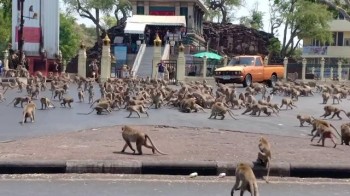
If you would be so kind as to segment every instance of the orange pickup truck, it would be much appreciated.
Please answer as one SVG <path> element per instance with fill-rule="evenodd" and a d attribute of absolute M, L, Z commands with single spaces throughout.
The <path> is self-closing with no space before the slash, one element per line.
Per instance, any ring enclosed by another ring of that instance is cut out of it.
<path fill-rule="evenodd" d="M 284 65 L 264 65 L 262 58 L 259 56 L 247 56 L 235 56 L 230 62 L 227 66 L 222 67 L 215 69 L 214 79 L 218 83 L 241 83 L 244 87 L 249 86 L 253 82 L 267 82 L 268 86 L 270 87 L 274 86 L 276 81 L 284 77 Z"/>

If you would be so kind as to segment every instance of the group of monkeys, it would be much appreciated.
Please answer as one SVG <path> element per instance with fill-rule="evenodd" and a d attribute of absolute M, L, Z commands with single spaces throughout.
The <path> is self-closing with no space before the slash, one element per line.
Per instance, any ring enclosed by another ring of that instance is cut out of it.
<path fill-rule="evenodd" d="M 236 168 L 235 175 L 236 179 L 235 183 L 231 190 L 231 196 L 233 196 L 235 190 L 240 190 L 242 196 L 245 191 L 249 191 L 252 196 L 258 196 L 258 190 L 257 181 L 254 173 L 251 167 L 248 163 L 237 163 Z M 152 149 L 153 153 L 157 152 L 163 155 L 166 155 L 166 153 L 161 152 L 154 144 L 151 139 L 148 135 L 136 129 L 129 126 L 122 126 L 122 136 L 125 142 L 125 144 L 121 152 L 125 152 L 126 148 L 128 147 L 132 150 L 135 155 L 136 151 L 135 150 L 130 143 L 135 142 L 136 144 L 136 149 L 139 155 L 142 155 L 142 146 Z M 260 137 L 258 146 L 259 150 L 257 157 L 256 164 L 267 167 L 267 175 L 265 180 L 268 184 L 268 179 L 270 171 L 271 153 L 271 145 L 265 137 Z M 147 144 L 149 140 L 150 144 Z"/>
<path fill-rule="evenodd" d="M 71 107 L 74 99 L 68 96 L 69 84 L 73 82 L 77 84 L 77 95 L 79 102 L 85 102 L 86 95 L 92 111 L 82 114 L 90 114 L 95 111 L 99 115 L 124 108 L 129 112 L 128 119 L 135 112 L 140 119 L 142 113 L 149 116 L 147 110 L 153 106 L 157 109 L 166 106 L 176 107 L 181 112 L 187 113 L 211 110 L 209 119 L 220 117 L 222 121 L 227 113 L 234 119 L 236 115 L 230 110 L 245 107 L 242 115 L 246 114 L 259 116 L 263 113 L 268 116 L 275 114 L 277 117 L 280 110 L 284 105 L 288 109 L 296 108 L 295 102 L 299 100 L 299 96 L 310 96 L 317 92 L 322 93 L 323 104 L 327 104 L 329 99 L 333 99 L 333 104 L 339 104 L 347 95 L 349 91 L 345 85 L 320 85 L 313 82 L 305 83 L 277 82 L 269 93 L 265 84 L 253 83 L 242 92 L 238 94 L 235 87 L 218 84 L 216 90 L 205 81 L 201 82 L 180 83 L 179 89 L 168 86 L 167 82 L 163 80 L 154 80 L 149 78 L 135 79 L 131 78 L 121 79 L 109 79 L 105 82 L 98 83 L 101 98 L 95 99 L 95 79 L 77 76 L 72 79 L 67 75 L 56 76 L 52 78 L 50 91 L 52 92 L 51 98 L 38 96 L 47 89 L 46 77 L 39 73 L 35 76 L 28 76 L 26 85 L 17 78 L 15 84 L 0 84 L 5 90 L 0 96 L 0 102 L 6 100 L 4 95 L 7 89 L 13 89 L 17 87 L 19 92 L 27 90 L 27 96 L 14 98 L 8 105 L 13 103 L 15 107 L 20 104 L 23 109 L 22 125 L 29 117 L 33 123 L 35 119 L 36 104 L 32 101 L 39 98 L 42 110 L 56 107 L 51 100 L 59 99 L 61 107 Z M 346 123 L 341 126 L 341 135 L 332 124 L 322 119 L 316 119 L 309 115 L 299 115 L 296 116 L 302 127 L 305 122 L 313 126 L 311 133 L 312 137 L 311 142 L 318 135 L 323 146 L 326 138 L 330 138 L 336 148 L 334 129 L 341 138 L 341 144 L 349 145 L 350 137 L 350 123 Z M 152 149 L 153 153 L 166 154 L 157 149 L 148 135 L 128 126 L 124 126 L 122 136 L 125 142 L 122 152 L 128 147 L 135 153 L 135 149 L 131 146 L 131 142 L 136 142 L 136 149 L 138 154 L 142 154 L 142 146 Z M 243 192 L 247 190 L 256 195 L 258 191 L 255 176 L 249 164 L 239 163 L 236 168 L 236 183 L 232 189 L 231 194 L 238 188 Z M 268 168 L 266 182 L 269 175 L 271 156 L 271 147 L 266 138 L 262 137 L 259 142 L 258 162 Z M 343 113 L 350 118 L 350 114 L 332 104 L 324 106 L 325 113 L 321 117 L 336 116 L 341 119 L 340 114 Z M 274 95 L 284 96 L 280 104 L 271 102 Z M 256 100 L 256 94 L 261 94 L 261 100 Z"/>

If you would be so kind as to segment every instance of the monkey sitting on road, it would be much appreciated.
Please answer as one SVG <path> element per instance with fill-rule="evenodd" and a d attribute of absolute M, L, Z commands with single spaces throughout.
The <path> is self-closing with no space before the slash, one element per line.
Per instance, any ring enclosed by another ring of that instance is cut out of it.
<path fill-rule="evenodd" d="M 26 104 L 23 110 L 23 115 L 22 124 L 26 123 L 27 122 L 27 118 L 30 118 L 32 123 L 33 122 L 35 121 L 35 113 L 36 107 L 35 103 L 34 103 L 30 101 L 27 105 Z"/>
<path fill-rule="evenodd" d="M 271 153 L 271 146 L 267 139 L 265 137 L 261 137 L 259 141 L 258 147 L 259 147 L 260 152 L 258 153 L 257 162 L 262 165 L 267 167 L 267 175 L 266 180 L 267 184 L 269 182 L 268 179 L 270 171 Z"/>
<path fill-rule="evenodd" d="M 346 111 L 342 109 L 340 109 L 334 106 L 328 105 L 329 106 L 324 106 L 324 109 L 325 113 L 319 117 L 323 117 L 326 118 L 326 117 L 331 115 L 333 113 L 332 117 L 329 119 L 333 119 L 337 114 L 337 117 L 341 120 L 342 118 L 340 116 L 340 112 L 343 112 L 349 119 L 350 117 L 350 112 L 348 113 L 344 112 Z"/>
<path fill-rule="evenodd" d="M 223 120 L 225 118 L 225 114 L 228 113 L 229 113 L 229 114 L 233 119 L 237 120 L 234 116 L 234 115 L 231 110 L 224 105 L 225 104 L 221 102 L 217 102 L 213 104 L 211 108 L 211 114 L 209 118 L 210 120 L 213 116 L 215 120 L 217 116 L 221 116 L 221 120 Z"/>
<path fill-rule="evenodd" d="M 129 126 L 123 126 L 122 129 L 122 136 L 126 143 L 125 144 L 121 152 L 124 153 L 127 147 L 128 147 L 133 151 L 134 155 L 136 152 L 133 147 L 132 148 L 131 142 L 135 142 L 136 144 L 136 148 L 138 152 L 138 155 L 142 155 L 142 146 L 152 149 L 153 154 L 155 154 L 155 152 L 158 152 L 159 154 L 166 155 L 166 154 L 160 151 L 153 143 L 150 137 L 146 134 L 139 131 L 134 128 L 132 128 Z M 149 140 L 151 145 L 148 144 L 147 140 Z"/>
<path fill-rule="evenodd" d="M 308 115 L 302 115 L 298 114 L 297 116 L 297 120 L 298 118 L 300 122 L 300 127 L 303 127 L 303 124 L 306 122 L 310 124 L 311 125 L 312 125 L 312 121 L 314 118 L 312 116 Z"/>
<path fill-rule="evenodd" d="M 7 105 L 11 105 L 9 104 L 14 103 L 14 107 L 18 107 L 16 106 L 20 103 L 22 108 L 23 108 L 23 104 L 24 102 L 29 103 L 31 100 L 31 98 L 27 96 L 25 97 L 16 97 Z"/>
<path fill-rule="evenodd" d="M 67 103 L 68 105 L 71 109 L 71 103 L 75 102 L 74 101 L 74 99 L 70 97 L 63 97 L 62 100 L 61 104 L 60 102 L 61 106 L 67 107 L 66 106 Z"/>
<path fill-rule="evenodd" d="M 322 95 L 323 102 L 321 103 L 326 104 L 327 104 L 328 101 L 330 97 L 330 93 L 326 92 L 323 92 Z"/>
<path fill-rule="evenodd" d="M 251 194 L 251 196 L 257 196 L 259 195 L 257 181 L 254 173 L 252 169 L 248 164 L 244 163 L 238 163 L 236 167 L 235 173 L 236 181 L 232 189 L 231 190 L 231 196 L 234 196 L 234 191 L 240 189 L 240 195 L 243 196 L 243 195 L 246 190 L 250 192 Z"/>
<path fill-rule="evenodd" d="M 54 105 L 51 101 L 51 100 L 45 97 L 42 97 L 40 100 L 41 106 L 41 110 L 48 109 L 50 107 L 56 108 L 55 107 Z"/>
<path fill-rule="evenodd" d="M 130 115 L 126 117 L 129 118 L 131 117 L 129 116 L 131 116 L 133 112 L 137 113 L 138 117 L 141 118 L 140 113 L 143 113 L 147 115 L 148 118 L 149 116 L 149 115 L 145 108 L 144 109 L 143 105 L 129 105 L 131 106 L 127 106 L 126 110 L 130 112 L 129 114 Z"/>

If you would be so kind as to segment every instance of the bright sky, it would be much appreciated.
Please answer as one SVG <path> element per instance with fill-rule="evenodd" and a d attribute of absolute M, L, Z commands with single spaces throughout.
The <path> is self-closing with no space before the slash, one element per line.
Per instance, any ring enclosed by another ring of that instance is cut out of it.
<path fill-rule="evenodd" d="M 245 0 L 245 4 L 244 6 L 239 8 L 236 10 L 234 10 L 234 17 L 238 19 L 233 22 L 237 24 L 239 23 L 238 17 L 239 18 L 243 16 L 248 16 L 249 14 L 249 10 L 250 10 L 255 7 L 256 2 L 260 2 L 258 4 L 258 10 L 263 12 L 264 14 L 263 20 L 264 24 L 264 31 L 269 32 L 270 27 L 269 22 L 269 0 Z M 90 20 L 83 18 L 82 18 L 77 15 L 76 17 L 78 18 L 78 23 L 83 23 L 87 25 L 85 26 L 92 26 L 93 24 Z M 283 36 L 281 30 L 278 30 L 281 32 L 276 36 L 282 41 Z M 63 5 L 62 0 L 60 0 L 61 4 L 62 7 Z"/>

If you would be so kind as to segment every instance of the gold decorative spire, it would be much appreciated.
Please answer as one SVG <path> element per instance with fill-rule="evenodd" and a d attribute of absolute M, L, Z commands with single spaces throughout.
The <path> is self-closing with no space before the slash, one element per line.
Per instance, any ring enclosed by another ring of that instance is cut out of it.
<path fill-rule="evenodd" d="M 110 45 L 110 40 L 108 36 L 108 34 L 106 34 L 105 38 L 103 40 L 104 45 Z"/>
<path fill-rule="evenodd" d="M 156 46 L 160 46 L 162 42 L 162 41 L 159 37 L 158 33 L 157 32 L 156 37 L 154 41 L 154 45 Z"/>

